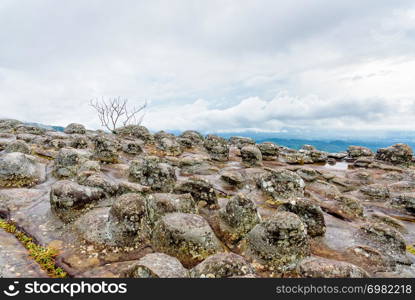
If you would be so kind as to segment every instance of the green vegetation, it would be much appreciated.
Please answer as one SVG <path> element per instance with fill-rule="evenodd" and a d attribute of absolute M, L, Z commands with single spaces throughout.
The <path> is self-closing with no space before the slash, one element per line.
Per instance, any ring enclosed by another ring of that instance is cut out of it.
<path fill-rule="evenodd" d="M 47 247 L 40 246 L 33 242 L 33 239 L 21 231 L 14 225 L 0 218 L 0 227 L 7 232 L 14 235 L 22 244 L 28 251 L 30 256 L 39 264 L 41 268 L 47 272 L 50 277 L 55 278 L 64 278 L 69 276 L 62 268 L 56 266 L 55 262 L 55 258 L 59 252 L 57 250 Z"/>

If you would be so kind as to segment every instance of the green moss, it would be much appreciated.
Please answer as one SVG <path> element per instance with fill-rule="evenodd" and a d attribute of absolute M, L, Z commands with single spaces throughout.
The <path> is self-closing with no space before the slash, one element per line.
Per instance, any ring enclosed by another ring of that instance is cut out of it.
<path fill-rule="evenodd" d="M 1 219 L 0 220 L 0 227 L 7 232 L 14 235 L 22 244 L 28 251 L 30 256 L 39 264 L 41 268 L 47 272 L 50 277 L 55 278 L 64 278 L 69 276 L 62 268 L 56 266 L 55 259 L 58 254 L 57 250 L 48 247 L 44 247 L 40 246 L 33 242 L 33 239 L 21 231 L 17 229 L 15 225 Z"/>
<path fill-rule="evenodd" d="M 407 251 L 412 254 L 415 255 L 415 245 L 407 245 L 406 248 Z"/>

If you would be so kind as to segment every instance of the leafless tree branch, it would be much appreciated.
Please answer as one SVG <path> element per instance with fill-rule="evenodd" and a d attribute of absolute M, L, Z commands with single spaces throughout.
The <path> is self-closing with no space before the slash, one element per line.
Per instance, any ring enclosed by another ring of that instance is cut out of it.
<path fill-rule="evenodd" d="M 95 99 L 90 101 L 90 106 L 96 110 L 102 126 L 108 129 L 109 131 L 114 132 L 117 127 L 122 123 L 122 126 L 133 125 L 139 125 L 141 124 L 145 114 L 144 111 L 147 106 L 147 101 L 142 105 L 137 108 L 135 107 L 129 109 L 127 105 L 129 99 L 123 99 L 120 97 L 115 98 L 110 98 L 106 101 L 103 97 L 101 100 Z M 140 112 L 144 112 L 139 117 L 137 116 Z"/>

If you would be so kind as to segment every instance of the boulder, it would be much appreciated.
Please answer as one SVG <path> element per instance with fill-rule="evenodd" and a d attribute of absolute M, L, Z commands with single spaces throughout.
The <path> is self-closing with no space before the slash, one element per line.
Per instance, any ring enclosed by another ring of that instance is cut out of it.
<path fill-rule="evenodd" d="M 140 259 L 131 267 L 122 274 L 123 279 L 124 278 L 185 278 L 189 277 L 189 272 L 183 266 L 177 258 L 167 255 L 163 253 L 151 253 L 146 255 Z"/>
<path fill-rule="evenodd" d="M 190 194 L 179 194 L 181 195 L 166 193 L 155 193 L 147 196 L 146 201 L 147 212 L 149 224 L 152 226 L 163 216 L 168 213 L 178 212 L 185 213 L 197 213 L 195 202 Z"/>
<path fill-rule="evenodd" d="M 313 160 L 307 152 L 303 150 L 299 151 L 292 149 L 285 148 L 280 150 L 278 158 L 279 158 L 279 160 L 288 164 L 301 164 L 299 165 L 313 163 Z"/>
<path fill-rule="evenodd" d="M 229 146 L 227 142 L 224 138 L 214 135 L 207 135 L 204 141 L 204 146 L 210 155 L 212 160 L 221 161 L 225 161 L 229 160 Z"/>
<path fill-rule="evenodd" d="M 50 193 L 50 202 L 52 211 L 64 222 L 71 222 L 83 213 L 88 208 L 95 204 L 98 201 L 105 198 L 105 193 L 101 189 L 92 187 L 82 186 L 75 182 L 67 180 L 63 180 L 57 182 L 52 185 Z"/>
<path fill-rule="evenodd" d="M 35 126 L 23 124 L 22 125 L 18 125 L 15 129 L 16 133 L 19 134 L 28 134 L 39 135 L 43 135 L 46 133 L 46 129 L 36 126 Z"/>
<path fill-rule="evenodd" d="M 300 197 L 304 196 L 304 190 L 305 184 L 303 180 L 300 176 L 293 172 L 288 170 L 282 169 L 278 169 L 276 170 L 268 168 L 264 168 L 267 172 L 262 175 L 258 180 L 258 184 L 264 193 L 269 196 L 275 201 L 283 201 L 289 199 Z"/>
<path fill-rule="evenodd" d="M 84 134 L 86 133 L 86 129 L 85 128 L 82 124 L 72 123 L 68 125 L 67 125 L 64 130 L 64 133 L 69 134 Z"/>
<path fill-rule="evenodd" d="M 154 138 L 150 132 L 146 127 L 139 125 L 129 125 L 122 127 L 118 128 L 115 130 L 115 134 L 121 137 L 128 138 L 137 139 L 142 141 L 145 143 L 152 143 L 154 140 Z"/>
<path fill-rule="evenodd" d="M 22 122 L 17 120 L 11 119 L 0 119 L 0 132 L 9 133 L 11 133 L 15 131 L 16 127 L 22 125 Z"/>
<path fill-rule="evenodd" d="M 215 190 L 210 182 L 203 178 L 196 177 L 192 177 L 184 181 L 179 183 L 175 186 L 174 191 L 176 193 L 190 193 L 196 202 L 204 201 L 207 205 L 212 206 L 218 206 L 217 196 Z"/>
<path fill-rule="evenodd" d="M 187 156 L 179 160 L 180 172 L 180 174 L 185 176 L 198 174 L 199 175 L 210 175 L 215 174 L 219 172 L 218 168 L 212 165 L 211 165 L 209 161 L 202 157 L 199 157 Z"/>
<path fill-rule="evenodd" d="M 302 179 L 306 181 L 311 182 L 317 179 L 320 175 L 317 171 L 311 168 L 300 168 L 296 170 L 296 172 Z"/>
<path fill-rule="evenodd" d="M 415 213 L 415 193 L 403 193 L 392 197 L 392 202 L 393 204 L 398 206 L 403 207 L 410 212 Z"/>
<path fill-rule="evenodd" d="M 0 187 L 30 187 L 45 181 L 46 177 L 46 170 L 45 165 L 37 162 L 35 157 L 18 152 L 14 152 L 10 153 L 5 153 L 0 156 Z"/>
<path fill-rule="evenodd" d="M 256 145 L 246 145 L 241 148 L 241 154 L 242 160 L 245 166 L 249 167 L 260 166 L 262 165 L 262 156 L 261 152 Z"/>
<path fill-rule="evenodd" d="M 184 131 L 179 137 L 178 141 L 182 146 L 187 147 L 193 147 L 202 146 L 204 142 L 204 138 L 203 137 L 200 133 L 196 131 L 188 130 L 189 131 Z"/>
<path fill-rule="evenodd" d="M 361 146 L 349 146 L 347 152 L 349 157 L 354 159 L 364 157 L 369 157 L 373 156 L 373 153 L 369 148 Z"/>
<path fill-rule="evenodd" d="M 143 153 L 143 146 L 142 142 L 136 141 L 127 141 L 122 144 L 122 151 L 128 154 L 137 155 Z"/>
<path fill-rule="evenodd" d="M 248 253 L 256 259 L 274 269 L 282 271 L 293 270 L 299 262 L 310 254 L 310 246 L 305 225 L 297 215 L 289 212 L 277 212 L 270 218 L 256 225 L 248 234 L 246 238 L 248 249 Z"/>
<path fill-rule="evenodd" d="M 192 267 L 205 259 L 209 256 L 219 252 L 223 251 L 223 247 L 213 232 L 207 221 L 202 217 L 195 214 L 189 214 L 177 212 L 164 215 L 157 223 L 153 231 L 152 240 L 152 245 L 155 250 L 178 258 L 185 267 Z"/>
<path fill-rule="evenodd" d="M 365 186 L 364 185 L 361 189 L 360 187 L 360 192 L 365 195 L 368 199 L 368 200 L 377 201 L 385 201 L 390 198 L 390 194 L 389 189 L 385 186 L 381 184 L 373 184 Z"/>
<path fill-rule="evenodd" d="M 248 232 L 257 224 L 261 221 L 255 205 L 253 201 L 242 194 L 238 194 L 229 200 L 225 207 L 219 211 L 220 222 L 219 223 L 219 229 L 224 240 L 229 244 L 234 244 L 238 242 L 245 237 Z"/>
<path fill-rule="evenodd" d="M 4 150 L 9 144 L 15 141 L 16 141 L 16 136 L 12 134 L 8 133 L 4 133 L 0 131 L 0 151 Z"/>
<path fill-rule="evenodd" d="M 243 177 L 240 172 L 234 171 L 225 171 L 221 173 L 221 179 L 230 185 L 240 188 L 244 185 L 243 184 L 245 181 Z"/>
<path fill-rule="evenodd" d="M 17 140 L 10 143 L 5 147 L 4 151 L 7 153 L 18 152 L 26 154 L 30 154 L 31 152 L 30 148 L 29 147 L 24 141 L 20 140 Z"/>
<path fill-rule="evenodd" d="M 243 276 L 250 275 L 254 274 L 254 271 L 250 264 L 241 256 L 234 253 L 217 253 L 207 258 L 202 262 L 193 268 L 190 272 L 192 277 L 197 278 L 227 278 L 235 276 Z"/>
<path fill-rule="evenodd" d="M 229 139 L 229 143 L 239 149 L 241 149 L 245 146 L 251 145 L 255 145 L 255 141 L 251 138 L 247 137 L 234 136 Z"/>
<path fill-rule="evenodd" d="M 166 155 L 172 156 L 176 156 L 180 155 L 183 151 L 182 152 L 181 146 L 177 141 L 175 136 L 174 135 L 163 132 L 159 132 L 154 135 L 154 136 L 156 143 L 156 147 L 166 153 Z"/>
<path fill-rule="evenodd" d="M 53 171 L 55 176 L 59 178 L 67 178 L 76 176 L 77 173 L 81 166 L 91 158 L 92 154 L 87 150 L 82 149 L 63 148 L 59 152 L 54 162 L 54 166 Z"/>
<path fill-rule="evenodd" d="M 389 147 L 385 148 L 378 149 L 375 158 L 378 160 L 385 161 L 394 164 L 398 165 L 399 164 L 406 164 L 411 162 L 413 158 L 413 151 L 411 147 L 405 144 L 396 144 Z"/>
<path fill-rule="evenodd" d="M 264 160 L 268 161 L 269 160 L 276 160 L 279 154 L 279 146 L 271 142 L 265 142 L 263 143 L 257 145 L 257 146 L 261 152 L 263 159 Z"/>
<path fill-rule="evenodd" d="M 88 139 L 85 135 L 73 134 L 70 139 L 69 146 L 76 149 L 84 149 L 88 148 L 89 144 L 89 140 Z"/>
<path fill-rule="evenodd" d="M 313 203 L 309 200 L 304 198 L 298 198 L 289 200 L 278 207 L 278 210 L 291 212 L 299 216 L 306 226 L 307 232 L 311 237 L 320 236 L 324 235 L 326 231 L 325 221 L 323 212 L 319 206 Z"/>
<path fill-rule="evenodd" d="M 176 179 L 175 169 L 168 164 L 160 162 L 162 161 L 157 157 L 153 156 L 148 156 L 140 159 L 131 161 L 129 171 L 130 181 L 137 182 L 143 185 L 151 187 L 154 191 L 165 192 L 172 192 Z"/>
<path fill-rule="evenodd" d="M 371 276 L 363 269 L 357 266 L 350 263 L 339 261 L 318 257 L 311 257 L 305 259 L 300 263 L 298 267 L 298 271 L 301 277 L 312 278 L 367 278 Z"/>
<path fill-rule="evenodd" d="M 86 186 L 94 187 L 102 189 L 107 195 L 111 196 L 116 194 L 118 190 L 118 186 L 116 182 L 106 175 L 100 172 L 94 171 L 82 171 L 84 172 L 79 172 L 76 179 L 79 184 Z"/>
<path fill-rule="evenodd" d="M 302 144 L 301 150 L 312 151 L 316 150 L 317 149 L 313 146 L 308 144 L 304 144 L 303 146 Z"/>
<path fill-rule="evenodd" d="M 117 152 L 119 147 L 119 146 L 118 142 L 111 138 L 108 138 L 102 135 L 97 135 L 99 136 L 96 136 L 92 139 L 95 147 L 94 150 L 93 155 L 95 159 L 105 163 L 116 163 L 119 161 L 119 157 Z"/>

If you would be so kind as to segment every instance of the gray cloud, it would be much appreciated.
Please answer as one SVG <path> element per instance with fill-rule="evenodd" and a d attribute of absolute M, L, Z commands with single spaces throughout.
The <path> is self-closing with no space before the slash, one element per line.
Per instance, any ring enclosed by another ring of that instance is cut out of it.
<path fill-rule="evenodd" d="M 326 0 L 266 1 L 119 1 L 77 0 L 61 2 L 50 0 L 18 1 L 3 0 L 0 5 L 0 100 L 2 106 L 0 116 L 60 125 L 75 121 L 97 129 L 100 123 L 87 103 L 91 98 L 105 96 L 122 96 L 137 104 L 146 98 L 151 100 L 150 109 L 144 123 L 153 129 L 178 129 L 225 130 L 255 128 L 274 130 L 285 127 L 318 128 L 331 125 L 334 130 L 354 125 L 373 130 L 389 127 L 408 127 L 401 121 L 412 119 L 410 105 L 414 90 L 408 79 L 415 65 L 415 5 L 409 0 L 330 1 Z M 255 98 L 266 108 L 249 107 L 250 100 Z M 255 110 L 252 114 L 245 109 Z"/>

